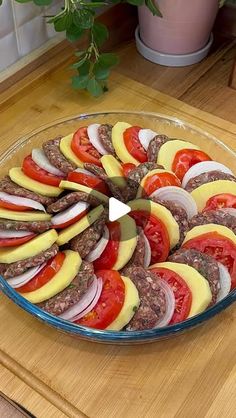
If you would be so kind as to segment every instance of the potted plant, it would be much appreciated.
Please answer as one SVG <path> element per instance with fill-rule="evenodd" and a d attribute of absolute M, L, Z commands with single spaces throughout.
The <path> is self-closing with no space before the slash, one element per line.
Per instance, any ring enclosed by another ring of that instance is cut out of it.
<path fill-rule="evenodd" d="M 219 0 L 65 0 L 62 9 L 58 3 L 58 12 L 53 16 L 45 16 L 48 23 L 53 25 L 57 32 L 65 32 L 67 39 L 77 45 L 77 41 L 83 38 L 87 43 L 86 47 L 75 52 L 77 59 L 72 66 L 76 73 L 72 78 L 72 86 L 80 91 L 84 89 L 94 96 L 99 96 L 108 89 L 107 83 L 111 69 L 118 63 L 118 57 L 113 53 L 108 53 L 101 51 L 101 47 L 108 38 L 109 34 L 106 26 L 95 19 L 97 10 L 104 7 L 123 2 L 139 7 L 140 30 L 136 29 L 136 38 L 138 49 L 147 59 L 167 65 L 173 65 L 173 59 L 177 57 L 176 65 L 184 65 L 199 61 L 209 49 L 212 39 L 208 40 L 219 6 Z M 32 2 L 38 6 L 50 6 L 54 0 L 14 0 L 20 3 L 27 3 Z M 195 61 L 188 61 L 192 54 Z M 156 58 L 159 53 L 161 61 Z M 220 0 L 221 5 L 226 0 Z M 1 5 L 4 0 L 0 0 Z"/>
<path fill-rule="evenodd" d="M 139 27 L 136 31 L 136 42 L 139 52 L 146 58 L 156 63 L 171 66 L 183 66 L 192 64 L 200 61 L 206 56 L 211 46 L 213 39 L 211 32 L 219 8 L 226 1 L 212 0 L 154 0 L 159 10 L 159 16 L 154 16 L 149 9 L 143 6 L 139 7 Z"/>

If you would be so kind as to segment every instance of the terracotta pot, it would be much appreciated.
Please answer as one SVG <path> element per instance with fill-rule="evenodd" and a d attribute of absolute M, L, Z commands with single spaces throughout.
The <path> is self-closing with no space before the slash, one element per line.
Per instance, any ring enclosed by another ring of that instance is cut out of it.
<path fill-rule="evenodd" d="M 146 6 L 139 7 L 139 14 L 140 36 L 142 42 L 150 48 L 161 53 L 172 54 L 188 54 L 200 50 L 207 44 L 218 10 L 218 0 L 158 0 L 157 3 L 163 16 L 162 18 L 152 15 Z"/>

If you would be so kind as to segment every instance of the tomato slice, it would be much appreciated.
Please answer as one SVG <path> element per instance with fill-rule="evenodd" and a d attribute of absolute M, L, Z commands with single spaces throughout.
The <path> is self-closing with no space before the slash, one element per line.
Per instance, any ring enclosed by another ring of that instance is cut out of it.
<path fill-rule="evenodd" d="M 68 175 L 67 179 L 70 181 L 89 187 L 104 194 L 109 195 L 109 190 L 104 181 L 95 177 L 87 175 L 87 174 L 76 172 L 70 172 Z"/>
<path fill-rule="evenodd" d="M 223 193 L 214 196 L 207 200 L 206 205 L 203 211 L 214 210 L 225 208 L 236 208 L 236 196 L 229 193 Z"/>
<path fill-rule="evenodd" d="M 88 211 L 89 210 L 85 210 L 79 214 L 75 217 L 66 222 L 56 225 L 52 225 L 52 228 L 58 229 L 62 229 L 67 227 L 73 224 L 78 221 L 84 216 L 85 216 Z"/>
<path fill-rule="evenodd" d="M 95 164 L 99 166 L 102 166 L 100 159 L 101 156 L 94 146 L 91 143 L 88 136 L 86 127 L 80 127 L 74 134 L 71 143 L 71 147 L 73 151 L 78 157 L 81 161 Z"/>
<path fill-rule="evenodd" d="M 152 254 L 151 257 L 151 262 L 154 263 L 166 261 L 169 254 L 170 246 L 169 236 L 166 227 L 162 221 L 147 211 L 142 211 L 136 210 L 138 211 L 133 211 L 128 214 L 135 220 L 135 221 L 138 226 L 142 227 L 147 238 L 150 244 Z"/>
<path fill-rule="evenodd" d="M 34 291 L 40 288 L 52 279 L 55 275 L 60 269 L 61 268 L 65 258 L 65 254 L 62 252 L 58 252 L 55 257 L 54 257 L 48 261 L 44 268 L 34 277 L 27 283 L 24 285 L 16 289 L 18 292 L 22 293 L 26 293 Z"/>
<path fill-rule="evenodd" d="M 137 126 L 133 126 L 127 129 L 126 129 L 123 135 L 125 145 L 129 153 L 137 160 L 141 162 L 146 162 L 147 160 L 147 154 L 145 150 L 141 144 L 139 140 L 138 134 L 141 128 Z"/>
<path fill-rule="evenodd" d="M 98 302 L 92 311 L 87 314 L 82 318 L 75 322 L 78 324 L 89 327 L 99 329 L 104 329 L 108 327 L 116 318 L 120 312 L 125 300 L 125 286 L 123 281 L 120 275 L 117 271 L 109 270 L 101 270 L 96 272 L 96 276 L 101 278 L 103 282 L 103 287 L 101 295 Z"/>
<path fill-rule="evenodd" d="M 33 160 L 30 154 L 28 156 L 24 158 L 22 168 L 23 172 L 29 177 L 44 184 L 45 184 L 58 187 L 61 181 L 61 180 L 65 178 L 63 177 L 56 176 L 39 167 Z"/>
<path fill-rule="evenodd" d="M 164 173 L 157 173 L 149 176 L 146 180 L 143 187 L 143 195 L 150 195 L 156 190 L 162 187 L 170 186 L 174 186 L 181 187 L 181 183 L 180 181 L 174 174 L 166 172 L 162 172 Z"/>
<path fill-rule="evenodd" d="M 186 173 L 189 169 L 189 168 L 198 163 L 204 161 L 208 161 L 212 159 L 204 152 L 199 150 L 191 149 L 182 149 L 176 153 L 174 160 L 172 164 L 172 170 L 181 181 Z"/>
<path fill-rule="evenodd" d="M 107 224 L 107 225 L 109 232 L 109 239 L 108 243 L 100 257 L 93 262 L 94 268 L 95 270 L 106 269 L 111 269 L 114 265 L 117 259 L 118 255 L 119 246 L 120 238 L 120 226 L 119 222 L 111 222 Z"/>
<path fill-rule="evenodd" d="M 215 232 L 208 232 L 210 233 L 203 234 L 197 237 L 191 239 L 182 245 L 185 248 L 193 248 L 198 250 L 211 256 L 216 260 L 223 264 L 228 270 L 231 276 L 231 289 L 236 288 L 236 246 L 233 241 L 226 237 Z"/>
<path fill-rule="evenodd" d="M 22 206 L 18 205 L 8 202 L 1 200 L 0 201 L 0 207 L 5 208 L 10 210 L 19 211 L 23 211 L 32 210 L 32 208 L 26 206 Z"/>
<path fill-rule="evenodd" d="M 24 237 L 14 238 L 1 238 L 0 241 L 0 247 L 11 247 L 18 246 L 26 242 L 31 240 L 32 238 L 36 236 L 37 235 L 33 233 L 30 235 L 28 235 Z"/>
<path fill-rule="evenodd" d="M 127 177 L 131 170 L 135 168 L 136 167 L 135 164 L 131 163 L 123 163 L 121 164 L 123 172 L 125 177 Z"/>
<path fill-rule="evenodd" d="M 174 324 L 185 320 L 188 316 L 191 308 L 192 300 L 192 294 L 186 282 L 175 272 L 166 268 L 157 267 L 150 270 L 155 273 L 156 273 L 171 286 L 175 297 L 175 308 L 174 313 L 170 322 L 170 324 Z"/>

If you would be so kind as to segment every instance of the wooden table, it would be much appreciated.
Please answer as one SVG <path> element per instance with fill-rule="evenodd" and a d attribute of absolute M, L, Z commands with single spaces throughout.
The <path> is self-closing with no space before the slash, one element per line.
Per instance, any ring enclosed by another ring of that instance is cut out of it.
<path fill-rule="evenodd" d="M 38 322 L 7 299 L 4 295 L 0 295 L 0 360 L 3 366 L 0 370 L 0 389 L 30 410 L 39 417 L 49 417 L 134 418 L 183 418 L 187 417 L 234 418 L 236 409 L 235 393 L 236 389 L 236 308 L 232 306 L 206 324 L 174 339 L 138 346 L 121 346 L 103 345 L 81 341 L 60 333 Z M 70 89 L 66 62 L 58 68 L 41 68 L 3 94 L 0 122 L 2 152 L 20 135 L 58 118 L 85 112 L 114 109 L 141 110 L 160 112 L 181 118 L 209 131 L 236 149 L 236 125 L 217 118 L 198 110 L 122 76 L 114 73 L 110 85 L 110 92 L 99 99 L 91 99 L 86 93 L 78 94 Z M 54 62 L 53 67 L 57 66 L 60 62 Z"/>

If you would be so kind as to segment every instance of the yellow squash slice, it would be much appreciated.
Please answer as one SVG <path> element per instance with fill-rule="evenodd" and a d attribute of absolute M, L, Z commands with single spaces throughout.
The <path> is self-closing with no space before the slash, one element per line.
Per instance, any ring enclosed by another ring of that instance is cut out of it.
<path fill-rule="evenodd" d="M 63 191 L 61 188 L 49 185 L 44 184 L 38 181 L 32 179 L 23 173 L 22 169 L 19 167 L 14 167 L 16 168 L 11 168 L 9 171 L 9 175 L 12 181 L 14 182 L 20 186 L 25 188 L 26 189 L 42 195 L 44 196 L 55 197 L 59 196 L 62 191 Z"/>
<path fill-rule="evenodd" d="M 60 270 L 56 273 L 52 279 L 40 288 L 34 291 L 22 294 L 22 296 L 32 303 L 39 303 L 49 299 L 65 289 L 70 284 L 77 274 L 79 270 L 82 261 L 78 253 L 70 250 L 65 250 L 65 258 Z"/>

